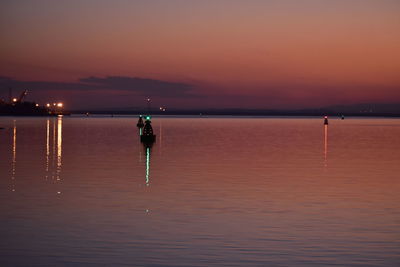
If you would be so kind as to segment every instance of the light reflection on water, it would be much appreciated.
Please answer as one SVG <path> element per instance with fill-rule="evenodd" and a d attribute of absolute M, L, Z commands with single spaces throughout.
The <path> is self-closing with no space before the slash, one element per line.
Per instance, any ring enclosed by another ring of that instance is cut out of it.
<path fill-rule="evenodd" d="M 146 185 L 149 186 L 150 184 L 150 156 L 151 148 L 149 147 L 144 148 L 146 149 Z"/>
<path fill-rule="evenodd" d="M 45 177 L 47 181 L 49 169 L 50 148 L 50 119 L 47 119 L 46 122 L 46 177 Z"/>
<path fill-rule="evenodd" d="M 14 119 L 13 124 L 13 128 L 12 147 L 12 165 L 11 176 L 12 184 L 11 189 L 14 193 L 15 189 L 15 183 L 14 183 L 16 172 L 16 164 L 17 146 L 17 129 L 16 122 Z"/>
<path fill-rule="evenodd" d="M 56 181 L 61 181 L 62 159 L 62 121 L 63 117 L 61 116 L 55 118 L 47 118 L 45 122 L 46 124 L 46 128 L 45 135 L 46 133 L 45 142 L 45 180 L 48 180 L 50 176 L 51 179 Z M 49 141 L 52 140 L 52 143 Z M 60 193 L 59 191 L 56 193 Z"/>
<path fill-rule="evenodd" d="M 60 178 L 62 163 L 62 116 L 59 116 L 57 119 L 57 161 L 56 176 L 56 180 L 58 181 L 62 180 Z"/>
<path fill-rule="evenodd" d="M 7 129 L 0 131 L 0 241 L 0 266 L 115 266 L 120 265 L 159 266 L 322 266 L 335 264 L 342 266 L 397 266 L 400 262 L 400 183 L 398 174 L 400 170 L 400 119 L 348 119 L 344 121 L 331 119 L 329 127 L 320 119 L 206 118 L 153 118 L 153 127 L 157 133 L 157 142 L 150 148 L 143 147 L 137 137 L 136 118 L 72 118 L 68 117 L 48 118 L 20 118 L 0 117 L 0 125 Z"/>
<path fill-rule="evenodd" d="M 328 124 L 324 125 L 324 159 L 325 167 L 327 167 L 328 161 L 328 125 L 326 125 Z"/>

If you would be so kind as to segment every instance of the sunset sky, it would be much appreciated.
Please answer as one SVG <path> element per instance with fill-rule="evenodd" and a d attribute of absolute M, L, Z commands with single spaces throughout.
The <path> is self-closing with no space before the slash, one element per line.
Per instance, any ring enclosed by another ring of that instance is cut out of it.
<path fill-rule="evenodd" d="M 288 0 L 264 1 L 206 0 L 198 1 L 158 0 L 135 1 L 75 0 L 64 1 L 44 0 L 8 0 L 0 2 L 0 98 L 7 99 L 9 86 L 17 94 L 23 89 L 31 90 L 27 99 L 41 103 L 49 101 L 64 101 L 70 109 L 89 108 L 137 107 L 145 105 L 145 97 L 151 97 L 155 106 L 162 105 L 171 108 L 296 108 L 359 103 L 389 103 L 400 102 L 400 1 L 396 0 Z"/>

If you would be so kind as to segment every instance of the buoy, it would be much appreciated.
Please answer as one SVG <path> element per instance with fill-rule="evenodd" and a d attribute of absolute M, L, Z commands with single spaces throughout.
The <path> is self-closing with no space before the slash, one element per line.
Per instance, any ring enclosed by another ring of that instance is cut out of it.
<path fill-rule="evenodd" d="M 156 135 L 153 134 L 153 130 L 151 124 L 151 117 L 147 115 L 146 119 L 142 134 L 140 137 L 142 143 L 143 143 L 146 145 L 152 144 L 156 139 Z"/>
<path fill-rule="evenodd" d="M 325 116 L 324 119 L 324 125 L 328 125 L 328 116 Z"/>
<path fill-rule="evenodd" d="M 142 115 L 140 115 L 139 118 L 137 125 L 138 128 L 143 128 L 144 127 L 143 118 L 142 120 Z"/>
<path fill-rule="evenodd" d="M 341 118 L 341 120 L 344 120 L 344 115 L 342 115 Z"/>

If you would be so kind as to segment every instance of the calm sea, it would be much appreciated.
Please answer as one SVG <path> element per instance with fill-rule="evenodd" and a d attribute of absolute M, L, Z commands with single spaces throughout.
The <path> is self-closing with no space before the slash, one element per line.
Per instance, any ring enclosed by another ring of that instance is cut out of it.
<path fill-rule="evenodd" d="M 182 118 L 153 117 L 153 125 L 157 140 L 153 147 L 146 149 L 139 141 L 135 117 L 85 117 L 29 118 L 0 117 L 0 154 L 0 266 L 332 266 L 400 266 L 400 119 L 330 119 L 330 125 L 325 127 L 321 118 Z"/>

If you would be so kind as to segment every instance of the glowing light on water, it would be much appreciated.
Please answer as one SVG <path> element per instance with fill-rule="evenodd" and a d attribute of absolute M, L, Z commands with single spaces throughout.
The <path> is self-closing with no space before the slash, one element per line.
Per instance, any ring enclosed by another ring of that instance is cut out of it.
<path fill-rule="evenodd" d="M 328 146 L 328 125 L 324 125 L 324 159 L 325 167 L 327 167 L 327 162 Z"/>
<path fill-rule="evenodd" d="M 146 149 L 146 185 L 149 186 L 150 168 L 150 149 L 148 146 Z"/>
<path fill-rule="evenodd" d="M 53 119 L 52 122 L 53 126 L 52 127 L 52 147 L 51 160 L 52 178 L 53 180 L 54 178 L 54 172 L 55 164 L 56 146 L 56 128 L 55 119 Z"/>
<path fill-rule="evenodd" d="M 16 153 L 17 135 L 17 129 L 15 121 L 14 120 L 13 131 L 13 137 L 12 154 L 12 173 L 13 177 L 12 177 L 14 180 L 15 173 L 16 157 Z"/>
<path fill-rule="evenodd" d="M 62 163 L 62 116 L 59 116 L 57 120 L 57 160 L 56 179 L 59 180 L 60 180 L 60 175 Z"/>
<path fill-rule="evenodd" d="M 50 121 L 51 120 L 47 119 L 46 130 L 46 180 L 48 177 L 49 165 L 50 147 Z"/>
<path fill-rule="evenodd" d="M 12 183 L 12 190 L 14 193 L 15 189 L 15 185 L 13 181 L 14 179 L 15 181 L 16 167 L 16 155 L 17 149 L 16 151 L 17 141 L 17 131 L 16 122 L 14 119 L 13 126 L 13 134 L 12 151 L 12 171 L 11 175 Z"/>

